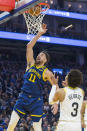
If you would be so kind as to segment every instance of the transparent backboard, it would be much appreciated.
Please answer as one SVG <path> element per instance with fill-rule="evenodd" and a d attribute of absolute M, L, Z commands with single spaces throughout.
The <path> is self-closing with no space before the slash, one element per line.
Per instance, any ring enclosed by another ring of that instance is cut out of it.
<path fill-rule="evenodd" d="M 0 15 L 0 24 L 4 23 L 5 22 L 14 17 L 19 15 L 23 12 L 36 5 L 36 4 L 44 2 L 46 0 L 23 0 L 19 1 L 17 4 L 16 2 L 15 9 L 13 11 L 9 12 L 1 12 Z"/>

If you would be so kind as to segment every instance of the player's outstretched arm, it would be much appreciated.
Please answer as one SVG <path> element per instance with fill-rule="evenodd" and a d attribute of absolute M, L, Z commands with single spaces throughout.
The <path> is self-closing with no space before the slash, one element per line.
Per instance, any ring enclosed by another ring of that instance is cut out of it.
<path fill-rule="evenodd" d="M 81 122 L 82 128 L 86 128 L 85 122 L 84 119 L 85 110 L 87 102 L 87 101 L 83 101 L 81 112 Z"/>
<path fill-rule="evenodd" d="M 27 65 L 30 66 L 34 64 L 33 50 L 33 48 L 37 41 L 40 37 L 42 35 L 45 33 L 46 33 L 47 29 L 47 25 L 46 24 L 42 24 L 42 27 L 38 33 L 27 45 L 26 53 Z"/>
<path fill-rule="evenodd" d="M 44 77 L 45 80 L 49 81 L 51 85 L 56 85 L 59 89 L 58 84 L 58 78 L 57 76 L 57 80 L 54 75 L 50 70 L 46 70 L 43 77 Z"/>
<path fill-rule="evenodd" d="M 45 73 L 44 78 L 45 76 L 47 80 L 51 83 L 52 87 L 49 97 L 49 104 L 51 104 L 51 105 L 59 101 L 63 101 L 65 97 L 65 93 L 64 89 L 60 89 L 58 85 L 58 76 L 56 79 L 55 77 L 52 72 L 51 73 L 48 69 Z"/>
<path fill-rule="evenodd" d="M 59 89 L 58 82 L 58 78 L 57 76 L 57 80 L 51 71 L 47 70 L 44 74 L 44 79 L 45 79 L 50 82 L 50 83 L 52 86 L 52 90 L 50 94 L 49 100 L 49 104 L 53 104 L 52 101 L 54 95 L 56 91 L 56 89 Z"/>
<path fill-rule="evenodd" d="M 55 77 L 51 71 L 47 70 L 44 75 L 44 79 L 48 80 L 52 86 L 56 86 L 54 87 L 59 88 L 58 83 L 58 76 L 56 80 Z M 52 108 L 52 113 L 55 115 L 58 111 L 58 102 L 59 104 L 58 100 L 56 103 L 50 103 L 49 101 L 49 104 L 53 106 L 52 107 L 51 110 Z M 53 93 L 53 92 L 52 91 L 52 93 Z"/>

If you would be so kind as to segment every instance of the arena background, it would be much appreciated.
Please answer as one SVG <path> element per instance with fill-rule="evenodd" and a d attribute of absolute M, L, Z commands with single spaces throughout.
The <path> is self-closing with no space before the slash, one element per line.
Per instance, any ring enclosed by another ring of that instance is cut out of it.
<path fill-rule="evenodd" d="M 42 40 L 42 41 L 37 42 L 36 46 L 34 47 L 35 57 L 42 50 L 46 49 L 49 53 L 51 57 L 51 60 L 48 66 L 49 68 L 59 76 L 59 84 L 62 89 L 61 81 L 64 80 L 65 75 L 70 71 L 70 69 L 74 68 L 80 69 L 83 73 L 84 78 L 84 82 L 82 86 L 85 92 L 85 99 L 87 99 L 87 44 L 87 0 L 49 0 L 45 2 L 49 3 L 52 10 L 58 11 L 55 16 L 51 14 L 52 15 L 46 15 L 43 22 L 47 24 L 48 31 L 47 32 Z M 27 29 L 23 15 L 21 15 L 8 21 L 2 24 L 0 24 L 0 131 L 2 131 L 7 128 L 11 112 L 18 96 L 21 87 L 23 83 L 23 75 L 25 71 L 26 65 L 25 50 L 26 52 L 26 44 L 28 43 L 28 39 L 22 38 L 21 34 L 23 35 L 27 33 Z M 43 131 L 54 131 L 56 127 L 59 116 L 59 112 L 55 115 L 51 114 L 51 109 L 48 103 L 48 98 L 51 87 L 49 83 L 45 83 L 43 92 L 44 98 L 44 105 L 43 107 L 46 114 L 46 116 L 43 120 Z M 28 115 L 25 121 L 23 118 L 18 124 L 18 125 L 15 130 L 16 131 L 26 131 L 33 130 L 31 118 Z M 72 24 L 74 26 L 73 27 L 66 30 L 64 29 L 68 26 Z M 76 16 L 76 18 L 72 18 L 72 14 L 75 17 L 75 15 L 78 15 L 78 20 Z M 60 43 L 60 39 L 56 39 L 59 41 L 55 41 L 55 38 L 62 38 Z M 50 38 L 52 38 L 53 41 L 51 42 Z M 72 42 L 69 41 L 72 40 Z M 66 39 L 67 41 L 64 40 Z"/>

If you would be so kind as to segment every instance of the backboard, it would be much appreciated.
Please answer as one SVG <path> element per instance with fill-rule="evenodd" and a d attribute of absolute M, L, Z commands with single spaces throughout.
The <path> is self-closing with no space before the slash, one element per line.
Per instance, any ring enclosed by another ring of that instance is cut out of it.
<path fill-rule="evenodd" d="M 1 24 L 16 16 L 20 15 L 21 13 L 25 11 L 39 3 L 46 1 L 44 0 L 22 0 L 18 2 L 16 6 L 15 4 L 15 9 L 13 11 L 9 12 L 4 12 L 0 14 L 0 24 Z"/>

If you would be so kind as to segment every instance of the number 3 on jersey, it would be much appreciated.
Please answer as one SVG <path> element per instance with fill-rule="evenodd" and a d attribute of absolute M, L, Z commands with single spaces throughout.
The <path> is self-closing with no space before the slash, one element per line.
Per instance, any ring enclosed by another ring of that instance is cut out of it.
<path fill-rule="evenodd" d="M 29 80 L 30 81 L 34 83 L 36 78 L 36 75 L 32 74 L 31 73 Z"/>
<path fill-rule="evenodd" d="M 71 112 L 71 114 L 73 117 L 77 116 L 78 110 L 78 103 L 75 102 L 72 104 L 73 112 Z"/>

